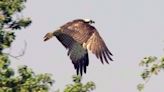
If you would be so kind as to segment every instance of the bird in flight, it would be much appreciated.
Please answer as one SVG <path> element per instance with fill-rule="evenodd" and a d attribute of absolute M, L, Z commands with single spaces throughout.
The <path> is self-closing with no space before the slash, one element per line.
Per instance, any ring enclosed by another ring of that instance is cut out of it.
<path fill-rule="evenodd" d="M 89 62 L 88 51 L 90 51 L 94 54 L 95 54 L 98 59 L 100 59 L 103 65 L 104 61 L 109 64 L 108 60 L 113 61 L 112 57 L 111 59 L 112 54 L 107 47 L 104 41 L 100 35 L 99 34 L 95 27 L 90 24 L 96 23 L 93 20 L 89 19 L 75 19 L 75 20 L 68 22 L 62 26 L 58 29 L 52 32 L 47 33 L 44 37 L 44 41 L 46 41 L 55 36 L 68 51 L 67 55 L 69 56 L 76 70 L 77 75 L 79 75 L 79 71 L 82 77 L 83 72 L 86 73 L 87 69 L 88 64 L 89 66 Z"/>

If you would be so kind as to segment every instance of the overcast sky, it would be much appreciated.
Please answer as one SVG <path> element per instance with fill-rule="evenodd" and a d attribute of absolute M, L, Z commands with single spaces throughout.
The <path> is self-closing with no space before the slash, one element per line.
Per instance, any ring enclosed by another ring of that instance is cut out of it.
<path fill-rule="evenodd" d="M 17 32 L 17 39 L 12 48 L 12 52 L 15 54 L 19 54 L 24 46 L 24 40 L 28 41 L 27 42 L 27 50 L 24 56 L 20 58 L 19 62 L 14 61 L 14 64 L 19 65 L 26 65 L 33 69 L 36 73 L 51 73 L 56 81 L 54 85 L 54 89 L 63 89 L 65 85 L 72 82 L 71 76 L 76 73 L 70 60 L 67 56 L 67 51 L 60 43 L 55 37 L 47 42 L 43 42 L 43 36 L 48 32 L 52 31 L 56 29 L 65 23 L 74 19 L 81 18 L 89 18 L 97 22 L 92 26 L 95 26 L 106 43 L 108 47 L 114 55 L 113 57 L 114 61 L 109 64 L 111 65 L 106 64 L 102 65 L 100 61 L 96 59 L 96 57 L 90 53 L 90 64 L 88 68 L 87 74 L 83 75 L 83 82 L 90 81 L 96 82 L 97 89 L 93 92 L 137 92 L 136 85 L 142 81 L 139 75 L 142 69 L 137 65 L 144 56 L 154 55 L 157 56 L 162 56 L 164 53 L 163 49 L 164 47 L 164 0 L 27 0 L 26 8 L 23 12 L 24 16 L 30 16 L 33 22 L 32 25 L 23 31 Z M 157 77 L 153 77 L 149 83 L 147 84 L 144 92 L 156 92 L 154 91 L 162 92 L 164 91 L 163 87 L 164 81 L 163 74 L 161 74 Z"/>

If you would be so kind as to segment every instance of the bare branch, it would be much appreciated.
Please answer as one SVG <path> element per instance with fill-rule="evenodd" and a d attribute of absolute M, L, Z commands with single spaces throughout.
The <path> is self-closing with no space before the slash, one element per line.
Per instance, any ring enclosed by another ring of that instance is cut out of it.
<path fill-rule="evenodd" d="M 27 43 L 28 42 L 24 41 L 24 48 L 23 48 L 21 53 L 18 55 L 13 55 L 9 52 L 10 53 L 3 53 L 9 56 L 18 60 L 19 60 L 19 57 L 22 57 L 24 55 L 27 48 Z M 11 49 L 11 48 L 10 47 L 10 49 Z"/>

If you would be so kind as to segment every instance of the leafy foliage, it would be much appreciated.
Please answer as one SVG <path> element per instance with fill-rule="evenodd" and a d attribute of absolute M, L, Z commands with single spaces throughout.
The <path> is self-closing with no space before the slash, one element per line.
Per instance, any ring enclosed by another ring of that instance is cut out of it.
<path fill-rule="evenodd" d="M 88 82 L 85 84 L 81 83 L 82 78 L 83 77 L 79 76 L 74 75 L 73 77 L 73 81 L 74 83 L 72 84 L 68 84 L 64 90 L 64 92 L 90 92 L 96 88 L 95 83 L 91 81 L 92 82 Z M 59 92 L 58 90 L 57 92 Z"/>
<path fill-rule="evenodd" d="M 14 76 L 15 74 L 14 70 L 8 66 L 10 65 L 7 57 L 8 56 L 4 57 L 3 56 L 2 54 L 1 61 L 2 63 L 3 61 L 3 59 L 7 59 L 6 63 L 7 62 L 9 63 L 7 63 L 2 64 L 1 62 L 0 75 L 0 92 L 40 92 L 38 91 L 43 92 L 48 92 L 49 87 L 52 85 L 53 81 L 50 74 L 40 74 L 36 75 L 31 69 L 26 66 L 21 66 L 18 70 L 18 75 L 16 76 Z"/>
<path fill-rule="evenodd" d="M 31 22 L 32 21 L 28 18 L 22 18 L 22 16 L 17 15 L 22 12 L 21 11 L 25 8 L 24 2 L 25 4 L 26 0 L 1 0 L 0 3 L 0 28 L 1 30 L 5 28 L 14 29 L 20 29 L 24 27 L 24 28 L 28 26 Z"/>
<path fill-rule="evenodd" d="M 15 34 L 14 30 L 19 30 L 28 26 L 31 22 L 30 18 L 24 18 L 23 16 L 19 16 L 19 13 L 25 8 L 24 3 L 27 1 L 25 0 L 1 0 L 0 3 L 0 92 L 48 92 L 48 91 L 50 87 L 53 83 L 53 81 L 50 74 L 35 74 L 31 69 L 26 66 L 20 66 L 17 72 L 19 73 L 16 73 L 10 66 L 11 61 L 9 59 L 9 55 L 4 53 L 3 54 L 3 50 L 10 47 L 12 43 L 15 39 Z"/>
<path fill-rule="evenodd" d="M 145 84 L 149 82 L 150 78 L 154 75 L 158 75 L 160 71 L 164 69 L 164 57 L 163 57 L 160 59 L 156 58 L 158 57 L 152 56 L 147 57 L 143 58 L 143 61 L 142 59 L 139 65 L 142 67 L 143 67 L 144 70 L 143 71 L 141 74 L 141 78 L 142 78 L 144 82 L 139 84 L 138 84 L 137 88 L 140 92 L 141 91 L 144 89 Z"/>

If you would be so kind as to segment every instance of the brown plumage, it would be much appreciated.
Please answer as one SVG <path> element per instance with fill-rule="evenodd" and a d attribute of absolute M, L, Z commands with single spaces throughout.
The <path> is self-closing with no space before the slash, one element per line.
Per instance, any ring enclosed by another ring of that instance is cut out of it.
<path fill-rule="evenodd" d="M 87 19 L 77 19 L 75 20 L 74 20 L 65 24 L 62 26 L 57 30 L 53 32 L 47 33 L 44 38 L 44 41 L 46 41 L 54 36 L 56 36 L 59 41 L 68 49 L 68 55 L 72 61 L 73 65 L 74 63 L 74 68 L 75 68 L 78 75 L 80 71 L 81 76 L 82 75 L 84 71 L 85 74 L 87 69 L 86 69 L 89 64 L 88 50 L 95 54 L 98 59 L 100 59 L 100 60 L 103 64 L 105 60 L 106 63 L 110 63 L 107 61 L 109 60 L 113 61 L 111 57 L 112 55 L 112 53 L 110 52 L 102 38 L 100 36 L 96 28 L 89 24 L 94 23 L 94 21 Z"/>

